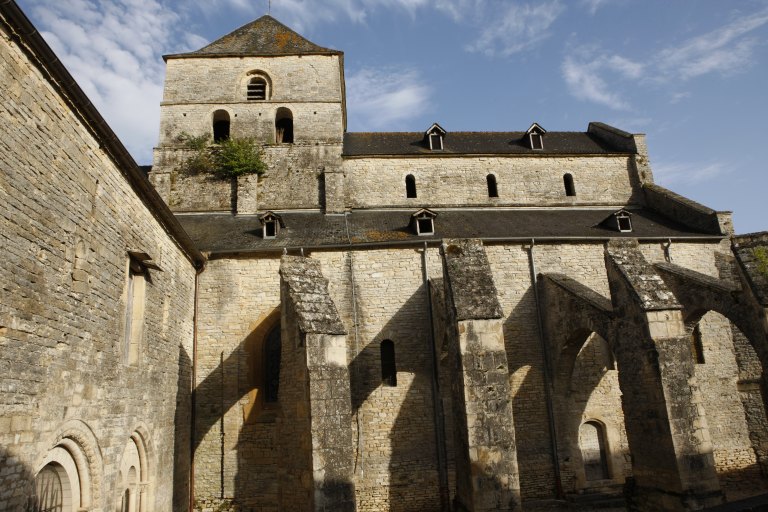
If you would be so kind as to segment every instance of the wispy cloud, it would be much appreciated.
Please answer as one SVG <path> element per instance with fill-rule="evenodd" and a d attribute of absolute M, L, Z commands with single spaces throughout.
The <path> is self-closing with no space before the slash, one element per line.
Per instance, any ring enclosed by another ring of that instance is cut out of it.
<path fill-rule="evenodd" d="M 708 74 L 728 75 L 745 70 L 753 63 L 754 50 L 759 43 L 757 37 L 752 37 L 753 32 L 768 24 L 768 8 L 755 13 L 743 16 L 715 30 L 683 41 L 667 48 L 655 55 L 648 57 L 641 62 L 618 55 L 601 52 L 594 47 L 576 47 L 564 59 L 561 71 L 571 94 L 577 98 L 619 110 L 629 110 L 631 106 L 616 90 L 638 83 L 661 85 L 673 82 L 679 83 Z M 676 103 L 687 97 L 689 93 L 677 91 L 671 95 L 670 103 Z"/>
<path fill-rule="evenodd" d="M 654 175 L 655 181 L 664 186 L 695 185 L 711 181 L 729 173 L 729 167 L 721 162 L 715 162 L 704 164 L 678 163 L 664 163 L 654 165 Z"/>
<path fill-rule="evenodd" d="M 550 36 L 550 26 L 566 10 L 562 0 L 548 0 L 540 2 L 525 2 L 521 0 L 307 0 L 281 0 L 273 3 L 272 10 L 274 15 L 298 31 L 307 30 L 318 24 L 339 22 L 345 20 L 364 24 L 378 11 L 403 12 L 413 17 L 423 14 L 433 16 L 436 11 L 458 23 L 476 28 L 480 33 L 473 42 L 467 45 L 467 51 L 506 56 L 528 49 Z M 213 13 L 223 5 L 255 15 L 263 13 L 264 5 L 246 0 L 212 0 L 201 5 L 203 12 Z"/>
<path fill-rule="evenodd" d="M 593 48 L 582 48 L 573 55 L 566 57 L 562 67 L 562 72 L 570 93 L 577 98 L 603 105 L 616 110 L 630 110 L 630 104 L 617 93 L 612 91 L 603 76 L 607 74 L 621 78 L 636 79 L 643 73 L 644 65 L 620 56 L 614 55 L 609 56 L 605 55 L 595 56 Z"/>
<path fill-rule="evenodd" d="M 617 0 L 581 0 L 581 4 L 593 15 L 601 8 L 604 6 L 615 2 Z"/>
<path fill-rule="evenodd" d="M 405 122 L 422 114 L 428 109 L 430 88 L 422 82 L 419 73 L 413 70 L 402 70 L 365 68 L 348 76 L 346 81 L 347 89 L 347 99 L 351 129 L 358 130 L 380 129 L 385 126 L 389 129 L 396 128 Z"/>
<path fill-rule="evenodd" d="M 740 18 L 722 27 L 669 48 L 661 52 L 658 59 L 659 70 L 667 77 L 688 79 L 710 73 L 728 74 L 741 70 L 750 65 L 753 51 L 758 42 L 755 38 L 745 37 L 768 22 L 768 9 L 763 10 Z"/>
<path fill-rule="evenodd" d="M 195 47 L 203 41 L 201 37 L 183 31 L 180 15 L 157 0 L 30 0 L 26 3 L 31 9 L 42 34 L 137 160 L 142 164 L 151 161 L 151 149 L 156 143 L 164 69 L 160 55 L 170 47 Z"/>
<path fill-rule="evenodd" d="M 528 4 L 510 3 L 500 12 L 496 12 L 494 16 L 490 16 L 485 20 L 486 26 L 477 40 L 468 46 L 469 51 L 482 53 L 488 55 L 498 55 L 507 56 L 525 50 L 537 44 L 551 35 L 550 28 L 553 23 L 565 10 L 565 6 L 558 0 Z"/>

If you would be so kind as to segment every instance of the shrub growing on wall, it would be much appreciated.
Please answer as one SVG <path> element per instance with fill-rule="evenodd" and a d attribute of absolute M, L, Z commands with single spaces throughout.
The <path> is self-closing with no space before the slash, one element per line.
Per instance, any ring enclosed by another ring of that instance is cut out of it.
<path fill-rule="evenodd" d="M 252 174 L 261 175 L 266 171 L 267 167 L 262 158 L 262 153 L 254 139 L 248 138 L 231 138 L 212 144 L 208 134 L 196 137 L 183 133 L 176 138 L 185 146 L 190 153 L 180 164 L 179 169 L 187 174 L 209 173 L 223 179 L 229 179 Z"/>

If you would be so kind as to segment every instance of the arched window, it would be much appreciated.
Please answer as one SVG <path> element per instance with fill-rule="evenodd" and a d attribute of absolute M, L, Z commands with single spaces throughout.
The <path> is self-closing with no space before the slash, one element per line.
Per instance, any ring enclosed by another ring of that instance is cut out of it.
<path fill-rule="evenodd" d="M 405 179 L 406 189 L 406 198 L 416 198 L 417 196 L 416 181 L 414 175 L 407 175 Z"/>
<path fill-rule="evenodd" d="M 573 178 L 570 173 L 566 173 L 563 177 L 564 184 L 566 196 L 576 196 L 576 192 Z"/>
<path fill-rule="evenodd" d="M 36 503 L 31 510 L 36 510 L 50 512 L 62 512 L 72 508 L 70 483 L 66 470 L 59 464 L 53 462 L 46 465 L 37 475 L 35 479 Z"/>
<path fill-rule="evenodd" d="M 277 110 L 275 121 L 275 142 L 278 144 L 294 143 L 294 136 L 292 112 L 286 108 L 282 107 Z"/>
<path fill-rule="evenodd" d="M 224 110 L 216 110 L 213 115 L 213 136 L 214 142 L 221 142 L 230 138 L 230 117 L 228 112 Z"/>
<path fill-rule="evenodd" d="M 586 480 L 589 481 L 610 479 L 606 450 L 605 433 L 603 425 L 595 421 L 586 421 L 579 429 L 579 445 L 581 450 Z"/>
<path fill-rule="evenodd" d="M 266 100 L 267 98 L 267 82 L 265 78 L 258 76 L 250 80 L 247 86 L 247 100 L 251 101 Z"/>
<path fill-rule="evenodd" d="M 488 174 L 486 180 L 487 178 L 488 198 L 498 198 L 498 191 L 496 177 L 492 174 Z"/>
<path fill-rule="evenodd" d="M 382 382 L 385 386 L 389 386 L 393 387 L 397 385 L 397 374 L 394 343 L 390 340 L 383 340 L 380 345 L 381 364 L 382 376 Z"/>
<path fill-rule="evenodd" d="M 281 331 L 279 323 L 267 336 L 264 346 L 264 362 L 265 388 L 264 401 L 267 403 L 276 403 L 278 400 L 278 396 L 280 373 L 281 351 Z"/>

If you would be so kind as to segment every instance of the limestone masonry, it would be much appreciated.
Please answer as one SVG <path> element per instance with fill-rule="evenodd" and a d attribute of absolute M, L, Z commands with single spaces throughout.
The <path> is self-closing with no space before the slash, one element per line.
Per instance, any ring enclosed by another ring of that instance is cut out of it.
<path fill-rule="evenodd" d="M 0 284 L 0 510 L 73 512 L 478 511 L 594 510 L 699 511 L 768 493 L 768 423 L 765 392 L 768 363 L 768 234 L 735 235 L 728 212 L 716 212 L 654 184 L 644 137 L 593 121 L 584 132 L 552 132 L 533 122 L 528 130 L 491 133 L 449 132 L 438 124 L 405 133 L 347 133 L 343 52 L 317 46 L 267 15 L 192 53 L 167 55 L 160 133 L 151 170 L 139 168 L 14 1 L 0 2 L 1 119 L 4 129 L 0 144 Z M 205 136 L 214 152 L 226 139 L 250 139 L 261 150 L 267 172 L 228 178 L 188 170 L 189 138 Z"/>

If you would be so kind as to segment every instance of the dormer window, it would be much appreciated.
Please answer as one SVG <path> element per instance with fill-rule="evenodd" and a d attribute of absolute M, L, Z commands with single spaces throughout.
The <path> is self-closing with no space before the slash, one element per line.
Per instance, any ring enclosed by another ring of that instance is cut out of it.
<path fill-rule="evenodd" d="M 262 225 L 262 235 L 264 239 L 273 239 L 277 237 L 280 231 L 280 229 L 285 227 L 282 217 L 270 211 L 259 217 L 259 219 Z"/>
<path fill-rule="evenodd" d="M 447 133 L 439 124 L 435 123 L 425 132 L 425 137 L 429 146 L 430 150 L 435 151 L 442 151 L 444 148 L 443 143 L 443 139 Z"/>
<path fill-rule="evenodd" d="M 543 140 L 543 135 L 546 134 L 546 130 L 536 123 L 533 123 L 529 128 L 526 133 L 527 138 L 530 149 L 535 150 L 543 150 L 544 143 Z"/>
<path fill-rule="evenodd" d="M 412 215 L 412 223 L 417 235 L 421 236 L 432 235 L 435 233 L 434 224 L 434 219 L 437 214 L 427 209 L 421 209 Z"/>
<path fill-rule="evenodd" d="M 632 227 L 630 214 L 626 212 L 621 212 L 623 213 L 616 214 L 616 221 L 619 232 L 632 232 Z"/>
<path fill-rule="evenodd" d="M 620 209 L 612 214 L 600 223 L 603 226 L 611 230 L 625 233 L 632 232 L 633 230 L 631 219 L 631 213 L 624 209 Z"/>

